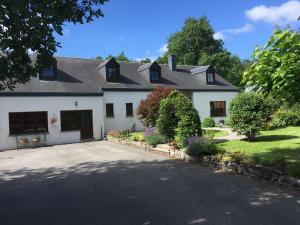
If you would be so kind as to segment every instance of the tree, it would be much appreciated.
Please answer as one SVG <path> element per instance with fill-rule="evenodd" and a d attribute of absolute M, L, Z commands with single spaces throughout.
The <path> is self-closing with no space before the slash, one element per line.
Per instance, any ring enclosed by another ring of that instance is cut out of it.
<path fill-rule="evenodd" d="M 179 64 L 190 65 L 212 65 L 216 71 L 216 72 L 235 85 L 239 86 L 241 80 L 245 65 L 238 57 L 233 55 L 225 49 L 223 47 L 223 42 L 220 40 L 215 40 L 213 36 L 214 31 L 207 17 L 200 17 L 199 19 L 191 18 L 186 19 L 183 28 L 179 31 L 171 35 L 168 39 L 168 51 L 156 60 L 160 63 L 168 63 L 167 55 L 173 54 L 177 56 L 177 60 Z"/>
<path fill-rule="evenodd" d="M 294 31 L 288 28 L 284 30 L 277 28 L 265 46 L 256 48 L 253 54 L 254 63 L 244 72 L 242 83 L 253 88 L 253 90 L 264 94 L 273 96 L 280 101 L 286 101 L 291 103 L 300 102 L 300 49 L 300 35 L 299 31 Z"/>
<path fill-rule="evenodd" d="M 150 63 L 151 61 L 151 59 L 150 58 L 146 58 L 141 60 L 140 59 L 140 63 Z"/>
<path fill-rule="evenodd" d="M 172 34 L 168 39 L 168 49 L 167 54 L 172 54 L 176 55 L 179 64 L 190 65 L 198 65 L 199 58 L 204 54 L 210 55 L 222 51 L 222 41 L 213 39 L 214 31 L 209 22 L 207 17 L 201 17 L 198 19 L 192 18 L 188 18 L 185 20 L 183 28 L 179 31 Z"/>
<path fill-rule="evenodd" d="M 256 135 L 258 135 L 260 130 L 266 129 L 268 124 L 271 119 L 271 117 L 273 110 L 273 101 L 269 98 L 267 98 L 263 95 L 258 93 L 250 92 L 245 92 L 247 93 L 242 93 L 237 96 L 231 101 L 229 110 L 230 112 L 229 116 L 231 128 L 239 134 L 244 135 L 248 138 L 248 141 L 253 141 Z"/>
<path fill-rule="evenodd" d="M 10 88 L 14 88 L 15 84 L 28 82 L 32 76 L 36 76 L 37 72 L 41 69 L 52 64 L 54 60 L 53 55 L 56 51 L 56 47 L 60 47 L 60 43 L 55 40 L 53 33 L 55 32 L 60 35 L 63 35 L 63 26 L 65 22 L 71 22 L 75 24 L 80 23 L 80 24 L 92 22 L 94 18 L 103 17 L 100 7 L 106 0 L 96 0 L 92 1 L 80 0 L 66 0 L 62 1 L 44 0 L 37 1 L 21 0 L 2 0 L 0 4 L 0 89 Z M 33 64 L 29 55 L 30 51 L 34 52 L 36 56 Z"/>
<path fill-rule="evenodd" d="M 165 86 L 158 86 L 157 88 L 150 92 L 146 98 L 147 99 L 142 100 L 137 109 L 137 114 L 145 126 L 155 126 L 156 124 L 156 119 L 158 118 L 160 103 L 160 101 L 168 96 L 171 92 L 175 90 L 174 88 Z"/>
<path fill-rule="evenodd" d="M 182 93 L 178 91 L 172 91 L 165 99 L 161 100 L 160 104 L 159 115 L 156 124 L 159 133 L 171 140 L 175 139 L 177 143 L 180 148 L 186 147 L 188 138 L 192 136 L 201 136 L 202 133 L 201 128 L 201 123 L 198 111 L 194 107 L 192 102 Z"/>
<path fill-rule="evenodd" d="M 114 58 L 118 61 L 122 61 L 129 62 L 132 61 L 126 57 L 124 52 L 122 51 L 119 55 Z"/>

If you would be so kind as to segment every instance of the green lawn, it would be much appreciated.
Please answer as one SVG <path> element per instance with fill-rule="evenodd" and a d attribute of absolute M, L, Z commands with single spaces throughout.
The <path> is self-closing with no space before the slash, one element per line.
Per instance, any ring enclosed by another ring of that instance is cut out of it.
<path fill-rule="evenodd" d="M 279 129 L 268 131 L 263 131 L 261 136 L 257 138 L 255 142 L 248 142 L 244 140 L 227 141 L 217 144 L 218 147 L 230 152 L 241 151 L 254 157 L 264 164 L 271 164 L 275 161 L 281 157 L 284 157 L 287 163 L 288 171 L 293 175 L 300 176 L 300 127 L 289 127 L 287 128 Z"/>
<path fill-rule="evenodd" d="M 229 135 L 229 132 L 224 130 L 214 130 L 210 129 L 208 130 L 203 129 L 203 133 L 205 137 L 206 133 L 207 130 L 208 132 L 214 131 L 214 135 L 215 139 L 217 137 L 223 137 Z"/>

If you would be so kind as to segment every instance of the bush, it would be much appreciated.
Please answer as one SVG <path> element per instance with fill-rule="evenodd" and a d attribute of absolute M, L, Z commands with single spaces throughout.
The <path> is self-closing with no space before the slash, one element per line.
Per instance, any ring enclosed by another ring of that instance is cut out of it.
<path fill-rule="evenodd" d="M 213 143 L 213 141 L 216 135 L 216 130 L 205 130 L 204 132 L 205 136 L 207 139 L 208 143 Z"/>
<path fill-rule="evenodd" d="M 115 138 L 120 138 L 120 131 L 112 130 L 107 132 L 107 136 L 109 136 Z"/>
<path fill-rule="evenodd" d="M 187 147 L 186 154 L 188 154 L 190 156 L 197 157 L 201 155 L 210 155 L 215 154 L 217 153 L 217 149 L 215 145 L 204 142 L 197 142 L 193 143 Z"/>
<path fill-rule="evenodd" d="M 145 138 L 146 142 L 151 146 L 155 147 L 159 144 L 165 144 L 167 141 L 167 139 L 163 136 L 159 134 L 153 134 L 151 135 L 150 135 L 146 137 Z"/>
<path fill-rule="evenodd" d="M 187 98 L 179 91 L 173 91 L 169 96 L 161 101 L 160 106 L 159 116 L 157 122 L 157 126 L 159 133 L 163 134 L 169 141 L 175 139 L 179 147 L 181 148 L 186 146 L 188 137 L 196 135 L 197 136 L 201 136 L 201 124 L 198 112 L 194 107 L 191 101 Z"/>
<path fill-rule="evenodd" d="M 144 136 L 142 133 L 132 133 L 134 134 L 130 134 L 132 135 L 131 138 L 133 141 L 140 142 L 144 142 L 145 141 Z"/>
<path fill-rule="evenodd" d="M 294 112 L 292 108 L 285 109 L 287 108 L 281 108 L 275 112 L 272 117 L 272 119 L 270 125 L 271 128 L 280 128 L 290 126 L 295 126 L 299 124 L 300 122 L 300 114 L 298 114 L 296 110 Z"/>
<path fill-rule="evenodd" d="M 130 133 L 128 129 L 123 129 L 125 130 L 121 130 L 119 133 L 121 138 L 128 138 L 130 135 Z"/>
<path fill-rule="evenodd" d="M 204 119 L 202 123 L 202 127 L 205 128 L 211 127 L 215 127 L 215 122 L 213 118 L 211 117 L 208 117 L 204 118 Z"/>
<path fill-rule="evenodd" d="M 142 100 L 137 109 L 137 114 L 145 126 L 155 126 L 156 120 L 158 118 L 160 105 L 160 101 L 168 96 L 171 92 L 175 90 L 175 89 L 171 87 L 159 86 L 158 87 L 149 93 L 145 100 Z"/>
<path fill-rule="evenodd" d="M 237 151 L 235 152 L 227 152 L 221 155 L 221 161 L 225 163 L 233 163 L 249 165 L 254 165 L 256 162 L 255 158 L 246 154 L 245 152 Z"/>
<path fill-rule="evenodd" d="M 146 137 L 157 133 L 156 128 L 154 127 L 149 127 L 151 128 L 146 128 L 144 132 L 144 138 L 146 138 Z"/>
<path fill-rule="evenodd" d="M 248 141 L 252 141 L 257 134 L 258 136 L 260 130 L 266 129 L 271 118 L 272 113 L 273 109 L 272 105 L 273 101 L 269 98 L 267 98 L 261 94 L 249 92 L 245 93 L 242 93 L 237 96 L 231 101 L 229 110 L 230 112 L 230 123 L 233 130 L 239 134 L 244 135 L 248 138 Z"/>

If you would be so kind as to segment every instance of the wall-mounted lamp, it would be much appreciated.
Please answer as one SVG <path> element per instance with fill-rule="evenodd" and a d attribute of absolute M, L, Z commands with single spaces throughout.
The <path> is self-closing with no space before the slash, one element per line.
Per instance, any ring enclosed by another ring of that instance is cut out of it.
<path fill-rule="evenodd" d="M 76 100 L 74 104 L 76 105 L 74 106 L 78 106 L 78 102 Z"/>

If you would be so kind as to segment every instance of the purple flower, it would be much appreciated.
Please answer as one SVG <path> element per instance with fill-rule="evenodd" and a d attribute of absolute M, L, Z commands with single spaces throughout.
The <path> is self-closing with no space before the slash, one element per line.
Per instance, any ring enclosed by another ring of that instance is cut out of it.
<path fill-rule="evenodd" d="M 201 140 L 200 136 L 190 136 L 187 141 L 188 146 L 192 144 L 201 142 Z"/>
<path fill-rule="evenodd" d="M 154 127 L 149 127 L 151 128 L 146 128 L 144 132 L 144 137 L 147 137 L 156 133 L 156 128 Z"/>

